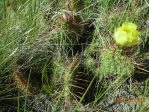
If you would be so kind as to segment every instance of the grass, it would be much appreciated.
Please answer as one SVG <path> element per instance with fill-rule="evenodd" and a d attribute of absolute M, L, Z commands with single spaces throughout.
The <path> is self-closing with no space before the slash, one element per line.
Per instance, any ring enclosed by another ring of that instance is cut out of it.
<path fill-rule="evenodd" d="M 2 112 L 12 111 L 16 112 L 29 112 L 33 111 L 38 112 L 87 112 L 130 112 L 134 111 L 141 112 L 145 112 L 149 111 L 148 94 L 148 82 L 149 68 L 148 64 L 149 58 L 149 49 L 148 51 L 149 43 L 149 30 L 145 23 L 145 22 L 149 17 L 149 2 L 146 0 L 96 0 L 92 1 L 88 0 L 70 0 L 72 1 L 55 0 L 51 1 L 47 0 L 1 0 L 0 3 L 1 10 L 0 11 L 0 107 Z M 113 37 L 114 29 L 122 25 L 125 22 L 132 22 L 136 24 L 141 34 L 142 43 L 140 45 L 123 49 L 116 46 Z M 127 98 L 144 98 L 144 102 L 129 101 L 115 102 L 116 98 L 126 99 Z"/>

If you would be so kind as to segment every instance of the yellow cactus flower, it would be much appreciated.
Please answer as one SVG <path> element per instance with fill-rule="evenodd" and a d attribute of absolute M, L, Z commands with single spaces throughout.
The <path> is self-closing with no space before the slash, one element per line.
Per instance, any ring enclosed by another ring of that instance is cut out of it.
<path fill-rule="evenodd" d="M 136 24 L 129 22 L 125 23 L 123 23 L 122 26 L 117 28 L 114 33 L 114 39 L 117 45 L 124 47 L 128 47 L 132 46 L 137 45 L 141 42 L 140 35 L 140 33 L 137 29 L 137 28 Z"/>

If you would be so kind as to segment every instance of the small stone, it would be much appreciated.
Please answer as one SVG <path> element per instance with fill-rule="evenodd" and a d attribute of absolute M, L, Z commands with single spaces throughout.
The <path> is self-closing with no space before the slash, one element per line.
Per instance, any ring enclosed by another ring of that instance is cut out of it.
<path fill-rule="evenodd" d="M 146 23 L 149 28 L 149 18 L 146 22 Z"/>

